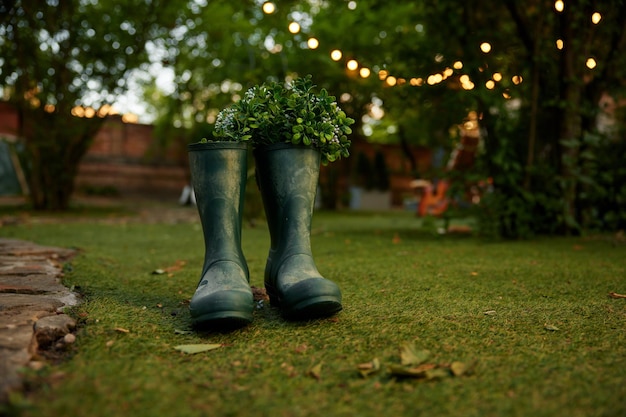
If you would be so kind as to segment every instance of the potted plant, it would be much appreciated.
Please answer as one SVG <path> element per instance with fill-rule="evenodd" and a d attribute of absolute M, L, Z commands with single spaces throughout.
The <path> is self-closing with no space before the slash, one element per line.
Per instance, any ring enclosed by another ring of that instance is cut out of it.
<path fill-rule="evenodd" d="M 279 143 L 288 143 L 316 149 L 320 153 L 321 163 L 325 164 L 349 156 L 350 141 L 347 136 L 352 132 L 350 125 L 355 122 L 345 114 L 336 103 L 335 97 L 329 95 L 325 89 L 315 93 L 311 75 L 302 78 L 298 78 L 287 84 L 276 82 L 267 83 L 250 88 L 239 101 L 221 111 L 218 115 L 213 136 L 221 141 L 250 141 L 255 149 L 264 146 Z"/>
<path fill-rule="evenodd" d="M 241 99 L 218 113 L 213 139 L 190 145 L 190 152 L 196 152 L 201 146 L 241 146 L 252 145 L 256 166 L 256 173 L 270 232 L 271 244 L 265 270 L 265 287 L 272 304 L 280 308 L 285 317 L 295 319 L 309 319 L 331 315 L 341 310 L 341 292 L 335 283 L 321 276 L 313 260 L 310 243 L 310 227 L 321 162 L 327 164 L 349 155 L 350 142 L 347 137 L 351 132 L 350 125 L 355 122 L 338 107 L 335 98 L 323 89 L 317 94 L 310 75 L 288 83 L 270 82 L 250 88 Z M 211 281 L 211 277 L 201 278 L 199 288 L 191 301 L 191 312 L 196 321 L 214 323 L 220 316 L 229 314 L 226 310 L 235 311 L 232 317 L 245 310 L 245 320 L 234 319 L 235 324 L 245 322 L 248 317 L 248 294 L 244 298 L 241 277 L 247 274 L 247 267 L 240 249 L 240 205 L 223 202 L 224 189 L 207 184 L 207 188 L 219 197 L 205 198 L 213 201 L 212 206 L 228 206 L 231 220 L 218 213 L 209 215 L 219 217 L 218 221 L 203 220 L 203 229 L 222 230 L 215 236 L 205 234 L 205 240 L 226 241 L 227 250 L 219 247 L 207 248 L 205 264 L 221 265 L 220 256 L 235 266 L 237 289 L 230 293 L 227 276 L 220 270 L 213 281 L 220 281 L 227 284 L 212 287 L 203 281 Z M 206 175 L 202 170 L 208 170 L 211 176 L 234 178 L 232 170 L 241 169 L 240 163 L 227 163 L 211 168 L 206 164 L 194 171 L 192 162 L 192 180 Z M 225 200 L 238 200 L 233 194 Z M 238 193 L 246 186 L 237 185 Z M 208 287 L 209 291 L 201 290 L 201 286 Z M 203 276 L 210 275 L 203 269 Z M 200 200 L 197 196 L 200 211 Z"/>

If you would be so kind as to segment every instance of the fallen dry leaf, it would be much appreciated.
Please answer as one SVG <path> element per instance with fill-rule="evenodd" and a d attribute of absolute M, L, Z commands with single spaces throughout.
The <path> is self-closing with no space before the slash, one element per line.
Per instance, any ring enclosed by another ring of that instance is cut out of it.
<path fill-rule="evenodd" d="M 312 377 L 318 380 L 322 379 L 321 378 L 321 375 L 322 363 L 319 363 L 310 368 L 307 374 Z"/>
<path fill-rule="evenodd" d="M 545 324 L 544 327 L 545 330 L 552 331 L 559 331 L 560 329 L 556 326 L 549 324 Z"/>
<path fill-rule="evenodd" d="M 186 345 L 179 345 L 173 348 L 177 350 L 187 354 L 195 354 L 204 352 L 217 349 L 223 346 L 222 344 L 190 344 Z"/>
<path fill-rule="evenodd" d="M 619 294 L 614 292 L 610 292 L 609 295 L 610 298 L 617 299 L 626 298 L 626 295 L 623 294 Z"/>
<path fill-rule="evenodd" d="M 380 362 L 378 358 L 374 358 L 371 362 L 364 363 L 357 365 L 358 370 L 362 377 L 366 377 L 379 371 L 380 371 L 381 367 L 381 366 Z"/>
<path fill-rule="evenodd" d="M 414 366 L 419 365 L 427 361 L 431 354 L 430 350 L 417 350 L 413 344 L 409 343 L 402 343 L 400 351 L 401 363 L 405 366 Z"/>
<path fill-rule="evenodd" d="M 121 333 L 130 333 L 130 330 L 123 328 L 118 327 L 113 329 L 116 330 L 114 331 Z"/>
<path fill-rule="evenodd" d="M 464 374 L 468 371 L 468 367 L 465 363 L 457 361 L 451 362 L 450 369 L 454 376 L 460 376 Z"/>
<path fill-rule="evenodd" d="M 388 367 L 389 371 L 392 376 L 403 377 L 422 378 L 426 378 L 429 372 L 433 371 L 437 366 L 433 364 L 423 364 L 419 366 L 415 367 L 409 367 L 401 365 L 392 364 Z"/>
<path fill-rule="evenodd" d="M 253 286 L 251 286 L 252 294 L 253 292 L 253 297 L 254 301 L 263 301 L 268 302 L 270 301 L 269 297 L 266 292 L 265 288 L 261 288 Z"/>

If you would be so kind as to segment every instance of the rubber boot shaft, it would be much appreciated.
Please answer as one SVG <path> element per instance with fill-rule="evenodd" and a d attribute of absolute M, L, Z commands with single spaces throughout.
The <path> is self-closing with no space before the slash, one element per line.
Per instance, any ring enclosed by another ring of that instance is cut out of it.
<path fill-rule="evenodd" d="M 192 182 L 202 226 L 205 246 L 204 262 L 198 287 L 190 303 L 190 312 L 195 325 L 201 327 L 227 328 L 243 326 L 252 320 L 253 298 L 249 283 L 249 272 L 241 247 L 241 235 L 242 213 L 247 175 L 247 144 L 232 142 L 218 142 L 216 143 L 202 143 L 189 145 L 189 157 Z"/>
<path fill-rule="evenodd" d="M 310 241 L 310 230 L 319 176 L 320 162 L 320 154 L 314 148 L 298 147 L 288 144 L 276 144 L 265 147 L 257 148 L 254 154 L 256 162 L 257 178 L 261 192 L 270 233 L 271 244 L 265 271 L 265 286 L 272 304 L 280 307 L 286 318 L 301 319 L 309 319 L 331 315 L 341 310 L 341 292 L 335 283 L 322 277 L 318 271 L 313 259 Z"/>

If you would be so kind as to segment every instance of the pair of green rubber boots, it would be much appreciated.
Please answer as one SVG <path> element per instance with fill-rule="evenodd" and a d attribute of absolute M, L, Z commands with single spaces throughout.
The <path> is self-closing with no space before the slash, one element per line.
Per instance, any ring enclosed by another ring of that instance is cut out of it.
<path fill-rule="evenodd" d="M 271 243 L 265 271 L 265 286 L 271 304 L 279 308 L 286 319 L 309 320 L 333 315 L 342 309 L 340 289 L 335 283 L 322 277 L 318 271 L 312 256 L 310 241 L 310 228 L 320 168 L 320 154 L 314 149 L 282 143 L 255 149 L 256 173 L 268 223 Z M 190 303 L 190 312 L 194 326 L 201 329 L 229 330 L 245 326 L 252 321 L 254 302 L 249 282 L 249 271 L 241 247 L 241 228 L 247 170 L 247 144 L 232 142 L 214 142 L 189 145 L 189 152 L 191 176 L 205 241 L 205 257 L 200 281 Z"/>

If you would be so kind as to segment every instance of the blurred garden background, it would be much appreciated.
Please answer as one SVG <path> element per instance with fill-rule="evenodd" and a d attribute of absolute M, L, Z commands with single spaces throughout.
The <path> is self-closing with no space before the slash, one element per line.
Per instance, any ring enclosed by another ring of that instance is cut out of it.
<path fill-rule="evenodd" d="M 318 88 L 326 88 L 356 122 L 350 158 L 324 168 L 320 185 L 320 205 L 327 209 L 401 208 L 422 215 L 443 213 L 450 218 L 460 210 L 476 219 L 477 230 L 486 235 L 513 238 L 545 234 L 580 234 L 588 230 L 611 231 L 623 230 L 626 220 L 626 178 L 624 128 L 625 33 L 626 5 L 623 1 L 602 2 L 592 1 L 467 2 L 445 1 L 429 4 L 407 1 L 393 3 L 373 0 L 345 1 L 266 1 L 146 0 L 105 2 L 92 0 L 44 1 L 12 0 L 0 4 L 0 135 L 2 179 L 0 193 L 25 195 L 36 210 L 66 210 L 75 194 L 118 195 L 140 194 L 177 200 L 188 183 L 186 144 L 210 136 L 218 111 L 240 97 L 250 86 L 269 80 L 288 80 L 311 73 Z"/>

